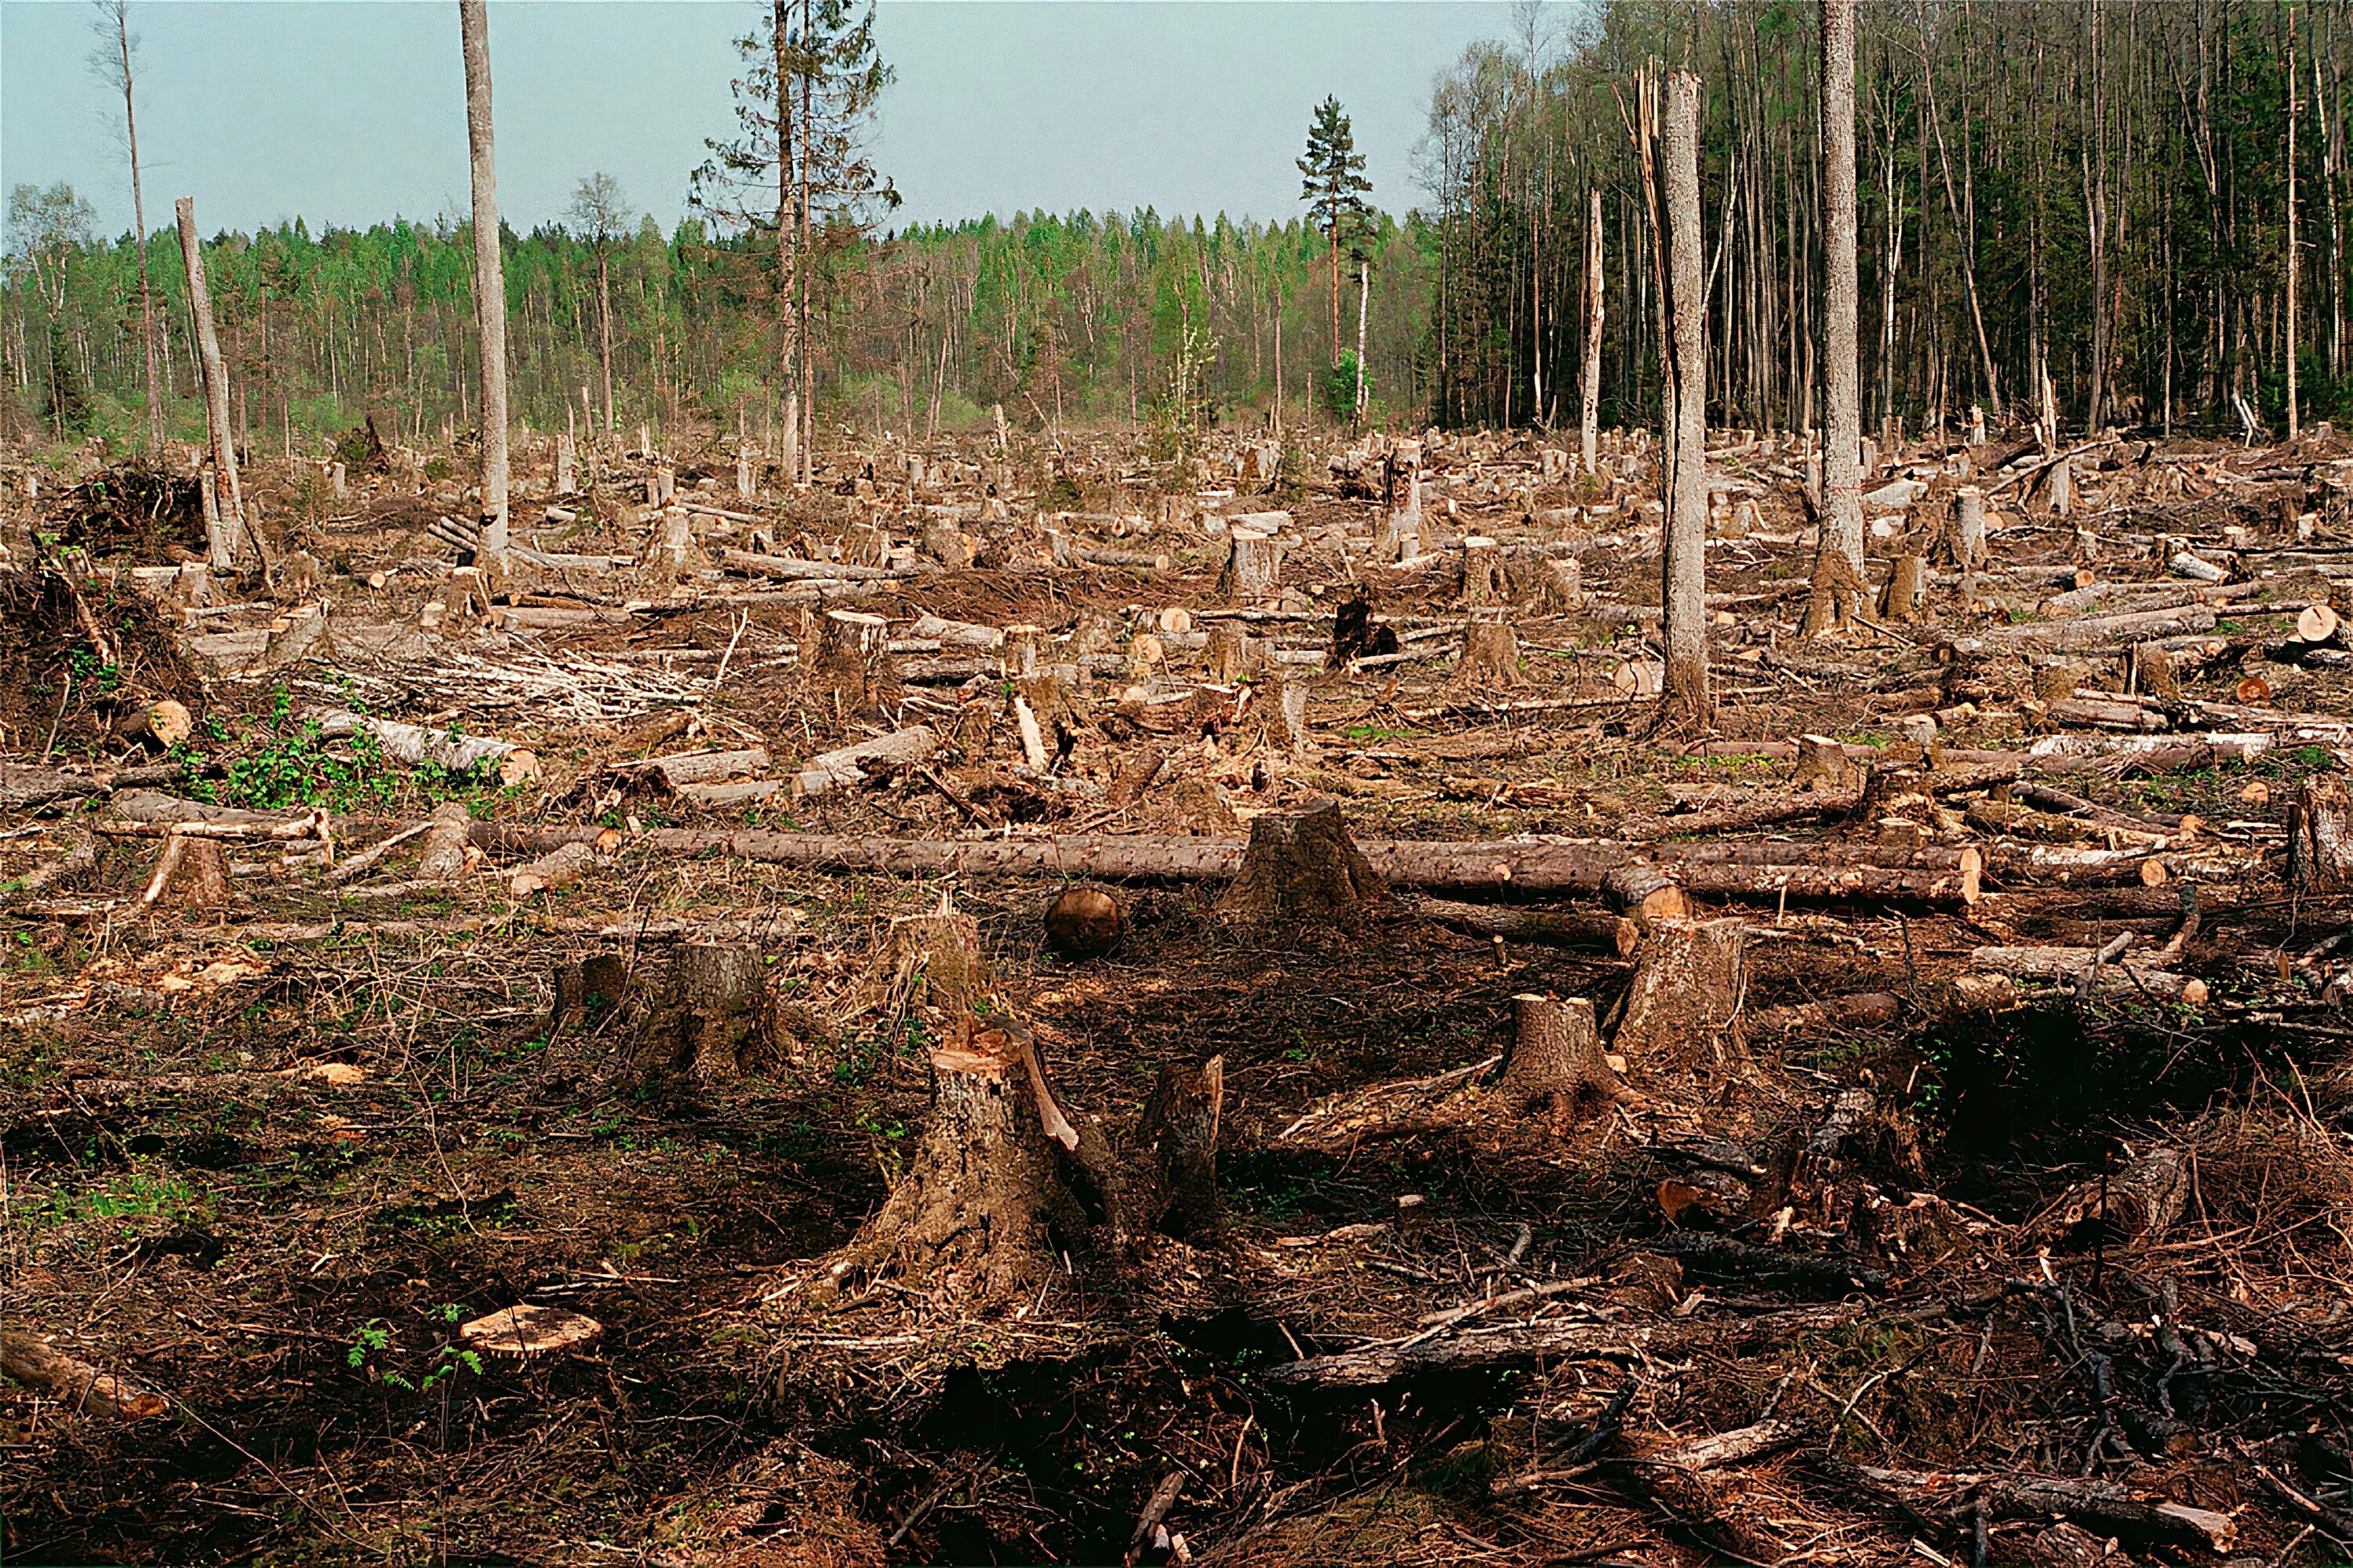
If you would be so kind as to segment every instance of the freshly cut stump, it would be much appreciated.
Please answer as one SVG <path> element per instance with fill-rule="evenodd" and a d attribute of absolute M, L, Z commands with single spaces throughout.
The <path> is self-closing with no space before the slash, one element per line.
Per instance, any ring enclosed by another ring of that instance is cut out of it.
<path fill-rule="evenodd" d="M 1514 1115 L 1539 1109 L 1558 1117 L 1570 1113 L 1580 1099 L 1591 1097 L 1616 1102 L 1634 1097 L 1606 1060 L 1600 1046 L 1590 1001 L 1521 993 L 1514 998 L 1514 1042 L 1493 1091 Z"/>
<path fill-rule="evenodd" d="M 1725 1059 L 1727 1040 L 1742 1004 L 1745 991 L 1745 921 L 1736 917 L 1711 920 L 1663 920 L 1653 925 L 1638 951 L 1636 969 L 1620 1009 L 1612 1044 L 1615 1053 L 1630 1064 L 1642 1065 L 1671 1060 Z"/>
<path fill-rule="evenodd" d="M 1646 932 L 1662 921 L 1688 919 L 1690 908 L 1687 895 L 1667 873 L 1649 863 L 1637 863 L 1620 866 L 1605 876 L 1604 892 L 1623 917 L 1632 920 L 1640 930 Z"/>
<path fill-rule="evenodd" d="M 1349 836 L 1337 800 L 1323 800 L 1293 813 L 1266 812 L 1252 820 L 1241 871 L 1219 904 L 1219 916 L 1233 925 L 1261 928 L 1282 923 L 1356 928 L 1370 914 L 1387 909 L 1392 902 L 1387 886 Z"/>
<path fill-rule="evenodd" d="M 231 880 L 227 855 L 220 842 L 195 837 L 174 836 L 166 840 L 145 901 L 161 907 L 196 914 L 225 909 L 231 899 Z"/>
<path fill-rule="evenodd" d="M 705 1080 L 732 1079 L 754 1064 L 765 1041 L 765 964 L 757 946 L 691 941 L 680 943 L 673 948 L 666 994 L 656 1024 L 656 1043 L 672 1065 L 689 1067 Z"/>
<path fill-rule="evenodd" d="M 1022 1038 L 1001 1021 L 967 1018 L 955 1038 L 934 1052 L 933 1116 L 907 1171 L 872 1222 L 828 1264 L 811 1296 L 820 1304 L 872 1278 L 889 1277 L 939 1294 L 972 1311 L 1027 1304 L 1060 1271 L 1060 1245 L 1083 1234 L 1085 1215 L 1060 1179 L 1060 1158 L 1047 1136 Z"/>
<path fill-rule="evenodd" d="M 567 1354 L 587 1352 L 602 1340 L 603 1325 L 590 1317 L 561 1308 L 537 1304 L 520 1304 L 490 1313 L 459 1325 L 459 1344 L 481 1356 L 512 1364 L 523 1364 Z"/>

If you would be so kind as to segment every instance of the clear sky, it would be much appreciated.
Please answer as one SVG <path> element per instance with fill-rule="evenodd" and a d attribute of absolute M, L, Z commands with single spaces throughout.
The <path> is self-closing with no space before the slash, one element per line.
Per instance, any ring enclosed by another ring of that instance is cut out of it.
<path fill-rule="evenodd" d="M 1412 172 L 1433 78 L 1475 40 L 1505 33 L 1510 6 L 1482 0 L 1162 0 L 1145 5 L 1055 0 L 883 0 L 877 38 L 899 77 L 882 102 L 876 160 L 906 196 L 899 222 L 1085 207 L 1285 218 L 1301 211 L 1296 158 L 1313 104 L 1335 92 L 1350 111 L 1378 205 L 1400 211 L 1423 198 Z M 167 228 L 174 196 L 193 195 L 205 233 L 304 217 L 314 227 L 465 212 L 469 182 L 456 5 L 445 0 L 132 0 L 147 222 Z M 489 7 L 502 215 L 518 229 L 560 216 L 579 176 L 597 168 L 616 175 L 634 206 L 673 222 L 707 138 L 732 130 L 733 39 L 754 23 L 753 0 L 505 0 Z M 90 7 L 83 0 L 0 0 L 0 184 L 69 182 L 95 205 L 106 232 L 127 231 L 132 213 L 118 101 L 89 70 Z"/>

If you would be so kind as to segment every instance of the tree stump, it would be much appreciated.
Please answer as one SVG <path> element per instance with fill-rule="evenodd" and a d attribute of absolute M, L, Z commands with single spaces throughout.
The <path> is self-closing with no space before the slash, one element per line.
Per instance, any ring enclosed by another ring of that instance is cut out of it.
<path fill-rule="evenodd" d="M 1220 916 L 1235 926 L 1261 928 L 1282 923 L 1296 927 L 1310 924 L 1355 929 L 1372 913 L 1386 910 L 1392 902 L 1388 888 L 1347 832 L 1338 801 L 1324 799 L 1294 813 L 1268 812 L 1253 818 L 1241 871 L 1218 905 Z"/>
<path fill-rule="evenodd" d="M 2073 511 L 2073 478 L 2072 459 L 2063 457 L 2050 468 L 2047 484 L 2047 494 L 2050 510 L 2053 517 L 2069 518 Z"/>
<path fill-rule="evenodd" d="M 167 698 L 155 701 L 132 703 L 118 710 L 111 722 L 111 728 L 119 737 L 140 744 L 152 751 L 164 752 L 187 739 L 194 730 L 191 712 L 179 702 Z"/>
<path fill-rule="evenodd" d="M 835 609 L 824 613 L 814 664 L 817 670 L 861 685 L 871 684 L 887 662 L 888 621 L 882 617 L 856 611 Z"/>
<path fill-rule="evenodd" d="M 1543 603 L 1546 609 L 1561 614 L 1576 614 L 1583 610 L 1587 600 L 1581 579 L 1581 564 L 1575 558 L 1542 557 L 1538 578 Z"/>
<path fill-rule="evenodd" d="M 571 435 L 556 437 L 556 451 L 554 493 L 560 496 L 573 495 L 576 490 L 575 463 L 575 442 Z"/>
<path fill-rule="evenodd" d="M 1504 597 L 1501 566 L 1501 553 L 1496 540 L 1488 536 L 1473 535 L 1464 537 L 1461 601 L 1467 606 L 1482 606 L 1496 603 Z"/>
<path fill-rule="evenodd" d="M 1457 684 L 1493 690 L 1509 689 L 1524 683 L 1515 631 L 1509 620 L 1502 611 L 1474 612 L 1465 626 L 1463 651 L 1452 679 Z"/>
<path fill-rule="evenodd" d="M 607 1014 L 626 1001 L 629 979 L 629 965 L 617 954 L 605 953 L 559 963 L 554 970 L 554 998 L 547 1027 L 551 1039 L 565 1030 Z"/>
<path fill-rule="evenodd" d="M 1591 1097 L 1618 1102 L 1632 1097 L 1601 1053 L 1592 1002 L 1581 998 L 1564 1000 L 1531 993 L 1514 997 L 1514 1040 L 1493 1091 L 1514 1114 L 1544 1107 L 1557 1117 L 1568 1114 L 1581 1098 Z"/>
<path fill-rule="evenodd" d="M 1250 604 L 1275 597 L 1280 589 L 1283 548 L 1274 534 L 1255 529 L 1237 527 L 1230 531 L 1229 556 L 1219 586 L 1221 596 L 1233 604 Z"/>
<path fill-rule="evenodd" d="M 1360 589 L 1353 592 L 1335 608 L 1333 638 L 1328 662 L 1334 669 L 1343 668 L 1351 661 L 1364 657 L 1398 652 L 1398 644 L 1395 630 L 1386 623 L 1372 621 L 1372 603 Z"/>
<path fill-rule="evenodd" d="M 1004 673 L 1010 677 L 1022 677 L 1034 674 L 1039 666 L 1039 655 L 1044 635 L 1043 629 L 1033 624 L 1022 623 L 1005 628 L 1003 643 Z"/>
<path fill-rule="evenodd" d="M 926 521 L 922 536 L 922 548 L 925 556 L 951 570 L 965 570 L 972 565 L 973 554 L 969 540 L 953 519 L 934 517 Z"/>
<path fill-rule="evenodd" d="M 1306 713 L 1311 690 L 1305 682 L 1291 681 L 1279 683 L 1268 706 L 1265 728 L 1269 741 L 1277 751 L 1295 761 L 1312 758 L 1316 749 Z"/>
<path fill-rule="evenodd" d="M 1744 922 L 1737 917 L 1714 920 L 1663 920 L 1653 925 L 1638 950 L 1635 972 L 1620 1008 L 1612 1043 L 1615 1053 L 1630 1064 L 1643 1064 L 1704 1048 L 1719 1063 L 1745 996 Z"/>
<path fill-rule="evenodd" d="M 1094 1184 L 1100 1206 L 1110 1221 L 1114 1240 L 1124 1246 L 1155 1234 L 1198 1243 L 1213 1237 L 1222 1225 L 1216 1175 L 1216 1156 L 1223 1099 L 1222 1056 L 1197 1067 L 1181 1063 L 1164 1065 L 1138 1118 L 1114 1139 L 1093 1121 L 1079 1131 L 1078 1161 Z"/>
<path fill-rule="evenodd" d="M 1895 559 L 1882 590 L 1878 607 L 1881 619 L 1901 623 L 1909 623 L 1917 620 L 1926 589 L 1926 563 L 1923 556 L 1915 553 L 1905 553 Z"/>
<path fill-rule="evenodd" d="M 1856 770 L 1846 753 L 1843 745 L 1834 737 L 1808 734 L 1798 738 L 1799 756 L 1791 779 L 1792 787 L 1820 790 L 1846 789 L 1852 786 Z"/>
<path fill-rule="evenodd" d="M 200 914 L 226 908 L 230 900 L 231 884 L 228 864 L 223 847 L 217 841 L 175 835 L 167 839 L 142 902 L 153 906 Z"/>
<path fill-rule="evenodd" d="M 951 895 L 944 891 L 937 909 L 921 915 L 894 917 L 880 951 L 877 979 L 884 1012 L 896 1014 L 914 1006 L 927 1006 L 958 1013 L 967 1012 L 986 997 L 988 982 L 976 919 L 954 906 Z"/>
<path fill-rule="evenodd" d="M 1212 624 L 1204 647 L 1204 662 L 1208 680 L 1214 684 L 1231 684 L 1252 673 L 1262 657 L 1262 651 L 1238 622 L 1221 620 Z"/>
<path fill-rule="evenodd" d="M 2168 656 L 2161 647 L 2153 643 L 2137 643 L 2132 647 L 2128 659 L 2128 687 L 2133 693 L 2155 696 L 2167 701 L 2178 701 L 2181 695 L 2179 681 Z"/>
<path fill-rule="evenodd" d="M 1965 573 L 1982 569 L 1988 559 L 1983 492 L 1973 486 L 1964 486 L 1955 493 L 1951 546 L 1957 567 Z"/>
<path fill-rule="evenodd" d="M 1062 1271 L 1056 1239 L 1084 1234 L 1085 1213 L 1064 1184 L 1054 1144 L 1049 1140 L 1022 1034 L 1009 1020 L 965 1018 L 952 1039 L 933 1052 L 933 1116 L 905 1172 L 879 1213 L 828 1265 L 811 1295 L 819 1306 L 874 1277 L 890 1277 L 934 1292 L 963 1309 L 981 1311 L 1029 1304 Z"/>
<path fill-rule="evenodd" d="M 1806 615 L 1801 627 L 1801 639 L 1810 641 L 1849 625 L 1869 585 L 1844 554 L 1834 549 L 1822 552 L 1818 561 Z"/>
<path fill-rule="evenodd" d="M 688 1067 L 705 1081 L 723 1081 L 756 1065 L 765 1039 L 765 963 L 756 946 L 702 941 L 680 942 L 673 949 L 664 1004 L 656 1021 L 657 1044 L 670 1066 Z"/>
<path fill-rule="evenodd" d="M 2353 885 L 2353 800 L 2343 782 L 2334 775 L 2318 775 L 2303 781 L 2293 805 L 2289 838 L 2289 882 L 2298 888 L 2312 892 L 2336 892 Z"/>

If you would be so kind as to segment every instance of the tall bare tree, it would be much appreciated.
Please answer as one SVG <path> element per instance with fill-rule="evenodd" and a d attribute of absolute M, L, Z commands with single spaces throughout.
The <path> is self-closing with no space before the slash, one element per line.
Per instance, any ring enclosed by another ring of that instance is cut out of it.
<path fill-rule="evenodd" d="M 629 232 L 629 214 L 623 190 L 613 175 L 600 171 L 580 180 L 566 215 L 575 233 L 589 244 L 596 261 L 599 312 L 599 358 L 606 432 L 609 435 L 617 429 L 612 368 L 613 343 L 609 265 L 611 248 Z"/>
<path fill-rule="evenodd" d="M 1862 427 L 1859 352 L 1854 79 L 1855 0 L 1821 0 L 1821 60 L 1822 234 L 1827 279 L 1823 336 L 1825 408 L 1820 527 L 1813 594 L 1804 629 L 1810 637 L 1848 620 L 1855 609 L 1862 581 L 1863 523 L 1859 466 Z"/>
<path fill-rule="evenodd" d="M 158 326 L 150 277 L 135 104 L 134 60 L 139 39 L 128 28 L 127 0 L 96 0 L 93 30 L 99 41 L 90 63 L 100 80 L 122 98 L 124 130 L 132 197 L 144 356 L 146 408 L 151 451 L 160 453 L 164 437 L 164 413 Z"/>
<path fill-rule="evenodd" d="M 1668 270 L 1671 375 L 1676 392 L 1669 408 L 1670 485 L 1663 529 L 1662 594 L 1665 662 L 1662 691 L 1662 722 L 1676 727 L 1704 726 L 1712 717 L 1705 642 L 1704 554 L 1707 512 L 1705 463 L 1706 352 L 1706 298 L 1702 250 L 1699 154 L 1700 81 L 1692 72 L 1674 72 L 1667 78 L 1663 121 L 1664 187 L 1670 252 Z"/>
<path fill-rule="evenodd" d="M 1604 326 L 1604 249 L 1602 193 L 1597 185 L 1590 194 L 1586 258 L 1585 301 L 1586 332 L 1581 398 L 1581 453 L 1584 471 L 1589 477 L 1598 471 L 1598 430 Z"/>
<path fill-rule="evenodd" d="M 506 306 L 496 187 L 494 140 L 485 0 L 459 0 L 471 179 L 476 301 L 481 373 L 481 555 L 493 565 L 503 565 L 508 546 L 508 487 Z"/>

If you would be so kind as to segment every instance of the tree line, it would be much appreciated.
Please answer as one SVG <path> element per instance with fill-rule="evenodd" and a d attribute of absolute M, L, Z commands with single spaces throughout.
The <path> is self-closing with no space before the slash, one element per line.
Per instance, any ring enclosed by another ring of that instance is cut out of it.
<path fill-rule="evenodd" d="M 2353 394 L 2345 283 L 2345 79 L 2353 26 L 2344 0 L 1892 0 L 1861 8 L 1856 45 L 1862 381 L 1869 423 L 1960 424 L 1972 405 L 2031 422 L 2053 412 L 2071 426 L 2274 429 L 2343 410 Z M 1699 76 L 1710 417 L 1717 424 L 1796 429 L 1820 426 L 1823 260 L 1819 11 L 1813 0 L 1706 5 L 1609 0 L 1555 31 L 1546 12 L 1524 6 L 1513 37 L 1473 48 L 1436 86 L 1425 150 L 1435 271 L 1430 356 L 1434 415 L 1445 422 L 1577 423 L 1592 231 L 1598 226 L 1609 333 L 1601 379 L 1604 422 L 1655 420 L 1662 365 L 1652 211 L 1633 122 L 1632 82 L 1651 58 Z"/>

